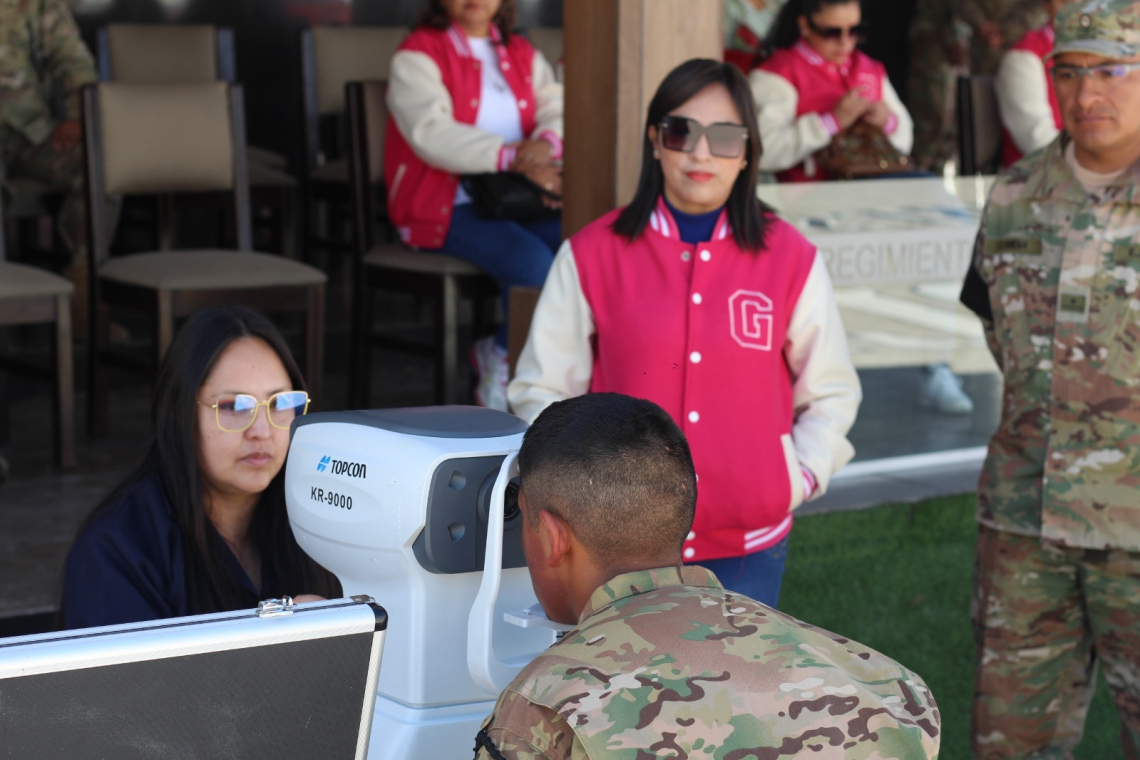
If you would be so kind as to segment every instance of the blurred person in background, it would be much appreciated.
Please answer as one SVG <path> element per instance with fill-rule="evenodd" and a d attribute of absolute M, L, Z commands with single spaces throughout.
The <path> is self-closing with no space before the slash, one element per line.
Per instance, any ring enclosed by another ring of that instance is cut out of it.
<path fill-rule="evenodd" d="M 58 214 L 58 232 L 71 257 L 63 272 L 76 286 L 72 299 L 72 320 L 77 339 L 85 337 L 88 317 L 88 270 L 80 91 L 83 86 L 97 81 L 94 61 L 83 40 L 67 3 L 63 0 L 5 0 L 0 3 L 0 41 L 4 51 L 0 58 L 0 156 L 7 179 L 29 179 L 45 184 L 50 191 L 64 194 Z M 109 218 L 113 229 L 117 219 L 118 201 L 110 201 Z M 56 93 L 63 94 L 63 114 L 56 113 L 53 102 Z"/>
<path fill-rule="evenodd" d="M 1042 0 L 1048 16 L 1048 23 L 1029 32 L 1014 44 L 1001 60 L 996 80 L 996 88 L 1003 129 L 1002 166 L 1009 167 L 1024 155 L 1045 147 L 1055 139 L 1063 126 L 1062 119 L 1051 76 L 1052 66 L 1051 54 L 1055 37 L 1052 20 L 1068 0 Z"/>
<path fill-rule="evenodd" d="M 384 167 L 390 218 L 404 242 L 415 248 L 441 251 L 474 263 L 501 282 L 503 310 L 506 316 L 511 286 L 542 287 L 561 239 L 561 220 L 525 222 L 480 217 L 461 182 L 463 175 L 503 172 L 520 172 L 553 196 L 560 196 L 563 119 L 563 89 L 550 65 L 524 36 L 512 33 L 516 17 L 515 0 L 428 0 L 420 21 L 392 59 L 387 103 L 392 118 L 386 136 Z M 506 318 L 497 334 L 478 339 L 471 354 L 480 378 L 475 397 L 481 405 L 505 411 L 508 377 Z"/>
<path fill-rule="evenodd" d="M 816 157 L 829 147 L 836 136 L 860 122 L 882 131 L 899 154 L 908 155 L 913 143 L 913 122 L 891 84 L 882 65 L 856 49 L 865 34 L 859 0 L 790 0 L 781 12 L 769 37 L 774 53 L 749 75 L 750 82 L 759 110 L 759 124 L 764 151 L 760 168 L 776 172 L 780 181 L 790 182 L 833 179 L 817 165 Z M 946 414 L 964 415 L 973 412 L 973 402 L 962 388 L 963 383 L 945 363 L 924 366 L 919 388 L 919 404 Z"/>
<path fill-rule="evenodd" d="M 958 133 L 956 115 L 957 77 L 968 72 L 970 30 L 964 24 L 957 22 L 953 0 L 922 0 L 917 3 L 909 32 L 910 64 L 908 75 L 908 104 L 914 120 L 914 145 L 912 155 L 916 168 L 942 176 L 946 165 L 958 153 Z"/>
<path fill-rule="evenodd" d="M 152 414 L 154 436 L 142 462 L 92 513 L 81 528 L 66 560 L 60 616 L 65 629 L 144 621 L 256 607 L 261 600 L 289 595 L 300 601 L 340 596 L 340 582 L 303 552 L 294 537 L 286 510 L 284 472 L 291 422 L 308 410 L 308 399 L 301 373 L 278 330 L 262 315 L 243 306 L 199 311 L 179 330 L 159 369 Z"/>
<path fill-rule="evenodd" d="M 855 48 L 865 37 L 860 0 L 790 0 L 781 10 L 768 39 L 773 54 L 749 74 L 751 89 L 759 111 L 759 126 L 763 147 L 760 169 L 775 172 L 781 182 L 832 179 L 816 165 L 815 155 L 830 145 L 836 135 L 862 121 L 882 131 L 898 151 L 908 155 L 912 145 L 913 127 L 910 116 L 889 81 L 884 67 Z"/>
<path fill-rule="evenodd" d="M 562 246 L 540 298 L 509 394 L 514 412 L 531 422 L 551 403 L 590 392 L 610 391 L 652 400 L 667 410 L 689 439 L 700 483 L 695 522 L 681 549 L 684 561 L 711 569 L 727 588 L 777 607 L 795 508 L 825 492 L 832 476 L 850 460 L 855 450 L 847 438 L 862 396 L 824 260 L 804 237 L 758 201 L 755 188 L 761 150 L 755 110 L 745 77 L 734 65 L 710 60 L 689 60 L 667 75 L 649 105 L 639 184 L 631 204 L 591 223 Z"/>
<path fill-rule="evenodd" d="M 762 45 L 785 0 L 724 0 L 725 61 L 735 65 L 746 73 L 751 70 Z"/>
<path fill-rule="evenodd" d="M 1041 26 L 1047 21 L 1047 15 L 1041 0 L 954 0 L 953 5 L 958 20 L 965 24 L 969 31 L 969 60 L 971 73 L 981 75 L 994 75 L 1006 50 L 1028 32 Z"/>

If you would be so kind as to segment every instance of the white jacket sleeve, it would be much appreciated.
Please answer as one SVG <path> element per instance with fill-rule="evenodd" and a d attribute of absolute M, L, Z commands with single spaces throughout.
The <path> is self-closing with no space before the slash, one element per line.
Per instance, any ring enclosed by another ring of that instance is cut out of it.
<path fill-rule="evenodd" d="M 832 136 L 826 128 L 820 114 L 810 113 L 796 118 L 799 97 L 795 87 L 783 77 L 757 68 L 749 76 L 752 93 L 757 105 L 759 128 L 763 150 L 760 161 L 760 171 L 782 171 L 794 167 L 830 143 Z"/>
<path fill-rule="evenodd" d="M 533 135 L 537 136 L 547 131 L 552 131 L 560 137 L 564 136 L 563 116 L 564 110 L 564 87 L 557 79 L 554 71 L 541 52 L 535 49 L 532 73 L 532 83 L 536 106 L 536 123 Z"/>
<path fill-rule="evenodd" d="M 884 103 L 896 118 L 898 122 L 895 131 L 888 138 L 892 145 L 903 154 L 909 156 L 913 148 L 914 136 L 914 126 L 912 118 L 888 79 L 884 77 L 883 84 L 882 99 Z"/>
<path fill-rule="evenodd" d="M 387 105 L 399 131 L 418 157 L 433 167 L 452 174 L 467 174 L 497 172 L 500 149 L 505 142 L 501 136 L 455 120 L 451 95 L 444 84 L 437 64 L 427 54 L 404 50 L 396 53 L 391 62 Z"/>
<path fill-rule="evenodd" d="M 527 341 L 517 363 L 516 375 L 508 387 L 508 400 L 514 412 L 529 423 L 533 421 L 550 403 L 585 394 L 589 389 L 593 367 L 591 337 L 596 333 L 592 310 L 582 291 L 570 242 L 563 244 L 554 261 L 537 304 Z"/>
<path fill-rule="evenodd" d="M 1005 53 L 1000 64 L 995 83 L 1001 120 L 1020 151 L 1025 155 L 1053 142 L 1059 132 L 1056 126 L 1048 92 L 1049 83 L 1045 66 L 1038 56 L 1029 51 L 1015 50 Z"/>
<path fill-rule="evenodd" d="M 812 498 L 824 494 L 832 476 L 851 460 L 855 450 L 846 437 L 854 422 L 862 396 L 858 377 L 850 359 L 846 337 L 823 257 L 817 255 L 788 325 L 784 354 L 793 378 L 793 400 L 795 412 L 792 435 L 798 460 L 816 478 L 817 486 Z"/>

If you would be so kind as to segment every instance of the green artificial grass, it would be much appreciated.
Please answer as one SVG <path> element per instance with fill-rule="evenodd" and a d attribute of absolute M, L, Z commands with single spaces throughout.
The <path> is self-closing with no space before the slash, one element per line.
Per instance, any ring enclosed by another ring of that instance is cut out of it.
<path fill-rule="evenodd" d="M 863 511 L 824 514 L 800 518 L 792 532 L 788 562 L 779 608 L 784 612 L 877 649 L 919 674 L 932 690 L 940 709 L 943 727 L 941 760 L 970 759 L 969 720 L 972 698 L 974 659 L 970 609 L 972 564 L 977 527 L 973 517 L 973 494 L 928 500 L 915 505 L 887 505 Z M 1120 757 L 1119 720 L 1102 676 L 1087 720 L 1083 742 L 1075 754 L 1078 760 L 1101 760 Z"/>

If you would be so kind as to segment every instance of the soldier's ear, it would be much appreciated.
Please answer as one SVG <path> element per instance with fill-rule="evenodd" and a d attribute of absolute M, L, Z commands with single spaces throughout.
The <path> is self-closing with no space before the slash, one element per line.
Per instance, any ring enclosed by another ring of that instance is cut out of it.
<path fill-rule="evenodd" d="M 543 560 L 548 567 L 556 567 L 561 566 L 570 550 L 571 542 L 571 532 L 568 524 L 559 516 L 547 510 L 539 510 L 540 538 L 544 554 Z"/>

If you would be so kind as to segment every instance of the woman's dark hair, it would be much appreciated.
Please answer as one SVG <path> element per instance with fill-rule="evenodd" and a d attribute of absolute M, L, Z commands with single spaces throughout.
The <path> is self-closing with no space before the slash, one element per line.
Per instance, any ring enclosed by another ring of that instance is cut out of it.
<path fill-rule="evenodd" d="M 654 145 L 648 134 L 649 126 L 659 126 L 664 117 L 687 102 L 707 87 L 719 84 L 726 88 L 748 132 L 748 138 L 744 156 L 748 162 L 737 178 L 726 204 L 728 216 L 736 242 L 743 249 L 757 252 L 763 249 L 766 224 L 765 216 L 770 210 L 757 199 L 756 192 L 761 145 L 755 106 L 747 80 L 736 66 L 709 59 L 692 59 L 678 66 L 667 75 L 657 90 L 648 108 L 640 178 L 633 200 L 620 214 L 612 226 L 614 231 L 632 241 L 643 233 L 664 189 L 664 176 L 659 162 L 654 157 Z"/>
<path fill-rule="evenodd" d="M 295 390 L 305 389 L 303 377 L 281 334 L 264 315 L 245 306 L 204 309 L 189 318 L 173 340 L 160 368 L 153 399 L 152 420 L 154 436 L 140 465 L 93 511 L 79 532 L 83 532 L 97 515 L 119 502 L 127 489 L 140 480 L 157 475 L 182 536 L 190 614 L 199 614 L 236 609 L 241 598 L 241 584 L 226 568 L 232 566 L 230 551 L 206 514 L 203 476 L 198 457 L 198 393 L 224 351 L 238 338 L 259 338 L 277 354 Z M 339 581 L 302 551 L 293 534 L 286 512 L 283 467 L 262 494 L 249 528 L 251 541 L 275 587 L 263 589 L 271 598 L 310 592 L 332 599 L 341 595 Z"/>
<path fill-rule="evenodd" d="M 762 48 L 768 50 L 774 50 L 793 46 L 801 38 L 798 20 L 801 16 L 810 18 L 826 6 L 843 5 L 853 2 L 861 5 L 860 0 L 788 0 L 779 13 L 771 28 Z"/>
<path fill-rule="evenodd" d="M 448 16 L 441 0 L 427 0 L 426 5 L 417 22 L 417 26 L 424 26 L 430 28 L 444 30 L 450 28 L 452 21 Z M 497 27 L 504 42 L 509 39 L 510 34 L 517 24 L 517 10 L 515 0 L 502 0 L 501 7 L 493 19 L 493 23 Z"/>

